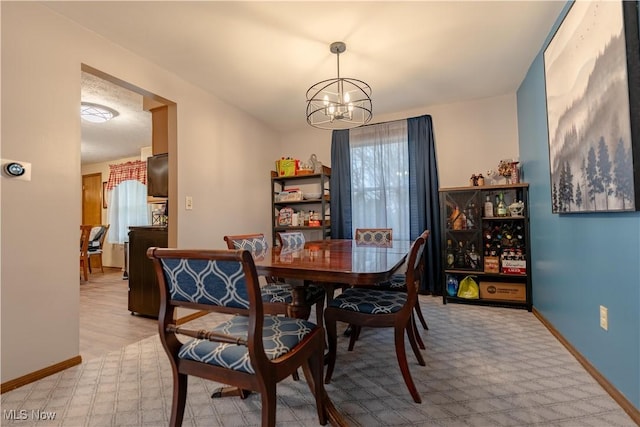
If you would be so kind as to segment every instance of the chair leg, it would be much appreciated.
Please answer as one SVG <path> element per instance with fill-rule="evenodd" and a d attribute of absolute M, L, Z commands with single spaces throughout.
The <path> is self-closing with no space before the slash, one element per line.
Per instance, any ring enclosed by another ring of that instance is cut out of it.
<path fill-rule="evenodd" d="M 325 385 L 330 383 L 333 372 L 335 366 L 337 349 L 337 331 L 336 322 L 332 315 L 327 311 L 325 311 L 325 321 L 327 336 L 329 351 L 328 349 L 327 362 L 327 366 L 325 378 Z"/>
<path fill-rule="evenodd" d="M 186 401 L 187 389 L 188 376 L 174 372 L 174 383 L 173 390 L 172 407 L 170 423 L 170 427 L 178 427 L 182 425 Z"/>
<path fill-rule="evenodd" d="M 422 403 L 421 398 L 413 381 L 409 369 L 404 344 L 404 330 L 408 328 L 406 327 L 395 326 L 394 330 L 396 353 L 397 358 L 402 375 L 405 382 L 413 399 L 417 403 Z"/>
<path fill-rule="evenodd" d="M 324 326 L 324 298 L 322 298 L 322 300 L 316 302 L 316 324 L 320 326 Z"/>
<path fill-rule="evenodd" d="M 421 366 L 425 366 L 426 364 L 421 354 L 415 332 L 417 329 L 414 320 L 412 315 L 406 328 L 407 334 L 410 343 L 415 355 L 418 362 Z M 424 345 L 421 340 L 420 338 L 420 342 Z"/>
<path fill-rule="evenodd" d="M 358 339 L 361 331 L 361 326 L 351 325 L 352 329 L 350 335 L 350 339 L 348 349 L 348 351 L 352 351 L 354 347 L 355 343 Z"/>
<path fill-rule="evenodd" d="M 276 386 L 275 382 L 271 383 L 265 384 L 265 390 L 261 391 L 262 411 L 262 426 L 271 427 L 275 427 L 276 415 Z"/>
<path fill-rule="evenodd" d="M 415 337 L 419 347 L 423 350 L 426 349 L 425 345 L 422 339 L 415 320 L 414 313 L 411 314 L 412 320 L 412 324 Z"/>
<path fill-rule="evenodd" d="M 88 264 L 89 262 L 87 258 L 87 261 L 81 261 L 82 271 L 83 269 L 83 275 L 84 281 L 88 281 Z"/>
<path fill-rule="evenodd" d="M 428 326 L 421 310 L 420 304 L 419 303 L 419 299 L 416 299 L 416 303 L 414 307 L 416 313 L 422 325 L 425 330 L 429 330 Z"/>
<path fill-rule="evenodd" d="M 311 391 L 315 398 L 319 422 L 322 425 L 326 425 L 327 421 L 327 414 L 324 397 L 326 393 L 323 384 L 323 374 L 324 356 L 323 352 L 314 352 L 306 363 L 302 366 L 305 377 Z M 323 347 L 324 345 L 324 336 L 322 336 Z"/>
<path fill-rule="evenodd" d="M 98 258 L 99 265 L 102 273 L 104 273 L 103 265 L 102 260 L 102 254 L 100 254 L 100 256 Z"/>

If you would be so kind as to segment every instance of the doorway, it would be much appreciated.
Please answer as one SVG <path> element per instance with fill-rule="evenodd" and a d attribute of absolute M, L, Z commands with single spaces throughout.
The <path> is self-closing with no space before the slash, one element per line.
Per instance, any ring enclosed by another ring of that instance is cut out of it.
<path fill-rule="evenodd" d="M 90 74 L 89 78 L 83 78 L 83 82 L 89 82 L 91 91 L 81 91 L 83 95 L 82 101 L 97 103 L 109 106 L 117 105 L 118 116 L 104 123 L 94 124 L 83 124 L 82 133 L 82 143 L 101 141 L 92 147 L 82 147 L 82 220 L 94 224 L 108 224 L 109 200 L 103 200 L 103 180 L 107 181 L 110 171 L 110 164 L 123 163 L 129 160 L 144 160 L 147 150 L 137 145 L 129 154 L 102 158 L 95 157 L 108 151 L 113 152 L 117 145 L 130 138 L 141 141 L 148 147 L 154 145 L 153 140 L 157 131 L 153 125 L 151 109 L 163 105 L 168 106 L 168 125 L 164 135 L 166 151 L 175 152 L 175 131 L 176 109 L 174 103 L 86 65 L 82 65 L 83 74 Z M 79 316 L 80 354 L 84 360 L 99 356 L 100 352 L 116 351 L 126 345 L 137 341 L 157 329 L 157 322 L 137 316 L 131 316 L 128 307 L 128 284 L 119 267 L 124 266 L 125 247 L 121 244 L 112 244 L 105 241 L 104 259 L 113 260 L 118 257 L 114 263 L 104 265 L 118 268 L 105 268 L 105 274 L 94 274 L 89 276 L 89 281 L 80 285 L 80 312 Z M 134 132 L 123 128 L 126 121 L 132 121 L 130 109 L 143 110 L 149 124 L 148 133 L 138 138 L 132 138 Z M 110 92 L 101 99 L 84 99 L 86 92 L 90 92 L 97 97 L 99 91 L 104 88 Z M 95 306 L 97 300 L 104 309 L 97 314 Z M 104 324 L 114 325 L 105 336 Z M 97 217 L 89 218 L 90 212 L 97 207 Z M 116 104 L 118 96 L 126 97 L 120 104 Z M 95 339 L 101 340 L 101 346 L 96 347 Z M 92 159 L 85 161 L 84 155 Z M 108 307 L 104 298 L 109 301 Z M 85 201 L 90 207 L 85 207 Z"/>

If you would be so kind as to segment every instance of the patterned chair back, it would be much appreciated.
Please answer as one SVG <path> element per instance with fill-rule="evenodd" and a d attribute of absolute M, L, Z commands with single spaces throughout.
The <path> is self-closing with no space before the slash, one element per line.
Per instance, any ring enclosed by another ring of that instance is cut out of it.
<path fill-rule="evenodd" d="M 359 228 L 355 230 L 355 239 L 357 244 L 387 245 L 391 244 L 392 240 L 392 229 L 388 228 Z"/>
<path fill-rule="evenodd" d="M 162 307 L 160 316 L 166 315 L 168 323 L 173 321 L 173 308 L 180 306 L 207 310 L 248 314 L 250 307 L 255 306 L 262 313 L 262 300 L 252 255 L 246 250 L 187 250 L 150 248 L 147 254 L 153 261 L 160 284 L 161 301 L 166 301 L 165 314 Z"/>
<path fill-rule="evenodd" d="M 305 237 L 303 233 L 299 231 L 294 231 L 292 232 L 277 232 L 277 238 L 279 243 L 283 250 L 286 249 L 296 250 L 299 249 L 304 248 L 305 242 Z"/>
<path fill-rule="evenodd" d="M 256 234 L 234 235 L 230 235 L 224 236 L 224 240 L 226 241 L 228 249 L 244 249 L 250 251 L 255 258 L 265 254 L 269 247 L 263 233 L 254 233 Z"/>

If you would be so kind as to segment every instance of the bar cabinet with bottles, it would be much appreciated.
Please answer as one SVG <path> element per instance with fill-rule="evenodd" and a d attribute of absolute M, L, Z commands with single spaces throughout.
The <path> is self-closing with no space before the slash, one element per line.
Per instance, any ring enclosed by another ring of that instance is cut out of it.
<path fill-rule="evenodd" d="M 443 188 L 439 189 L 442 223 L 443 268 L 445 273 L 443 288 L 443 304 L 450 302 L 522 308 L 531 311 L 532 304 L 530 256 L 528 183 L 517 183 L 513 184 Z M 467 276 L 471 276 L 479 286 L 479 298 L 469 299 L 458 296 L 459 283 Z"/>

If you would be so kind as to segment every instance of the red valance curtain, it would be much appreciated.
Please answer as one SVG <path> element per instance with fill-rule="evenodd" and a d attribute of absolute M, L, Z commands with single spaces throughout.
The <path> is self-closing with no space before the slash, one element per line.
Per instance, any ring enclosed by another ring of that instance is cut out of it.
<path fill-rule="evenodd" d="M 146 162 L 138 160 L 139 161 L 131 161 L 121 164 L 109 165 L 110 171 L 106 189 L 111 190 L 123 181 L 132 180 L 137 180 L 146 186 L 147 180 L 147 171 Z"/>

